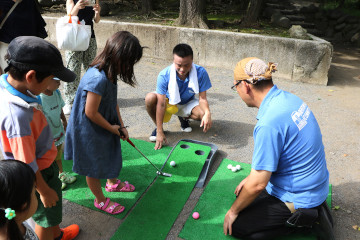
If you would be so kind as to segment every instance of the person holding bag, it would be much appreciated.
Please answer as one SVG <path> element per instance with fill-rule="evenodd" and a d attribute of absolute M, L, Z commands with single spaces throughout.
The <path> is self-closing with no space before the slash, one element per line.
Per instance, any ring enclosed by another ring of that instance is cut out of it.
<path fill-rule="evenodd" d="M 4 69 L 8 66 L 4 58 L 4 57 L 7 52 L 8 44 L 15 38 L 19 36 L 36 36 L 41 38 L 45 38 L 48 36 L 45 28 L 46 24 L 44 20 L 41 15 L 35 0 L 8 0 L 4 1 L 0 1 L 0 68 L 0 74 L 2 74 Z M 13 6 L 16 4 L 15 8 Z"/>
<path fill-rule="evenodd" d="M 65 51 L 65 56 L 66 60 L 67 68 L 73 71 L 77 75 L 74 82 L 64 84 L 64 89 L 65 105 L 63 110 L 66 115 L 70 114 L 75 95 L 80 82 L 81 66 L 86 70 L 88 69 L 89 65 L 96 56 L 97 46 L 95 35 L 93 27 L 93 21 L 97 24 L 100 20 L 100 11 L 101 9 L 98 0 L 96 0 L 96 4 L 91 4 L 89 0 L 67 0 L 66 2 L 67 14 L 73 16 L 78 16 L 79 20 L 80 21 L 84 20 L 86 25 L 91 25 L 91 37 L 88 49 L 84 51 Z"/>

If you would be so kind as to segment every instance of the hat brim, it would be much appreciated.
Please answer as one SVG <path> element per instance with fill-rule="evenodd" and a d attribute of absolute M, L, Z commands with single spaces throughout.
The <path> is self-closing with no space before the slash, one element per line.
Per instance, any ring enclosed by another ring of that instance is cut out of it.
<path fill-rule="evenodd" d="M 58 78 L 62 81 L 67 82 L 73 82 L 75 80 L 76 76 L 76 74 L 70 70 L 64 67 L 60 70 L 55 72 L 52 72 L 53 75 Z"/>

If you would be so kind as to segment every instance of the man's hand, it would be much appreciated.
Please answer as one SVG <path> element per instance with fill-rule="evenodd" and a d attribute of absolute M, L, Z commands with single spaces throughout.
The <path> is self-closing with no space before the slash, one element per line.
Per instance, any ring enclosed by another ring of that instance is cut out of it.
<path fill-rule="evenodd" d="M 247 178 L 245 178 L 245 180 L 244 178 L 236 188 L 234 193 L 235 193 L 236 196 L 238 196 L 242 188 L 245 184 L 247 180 Z"/>
<path fill-rule="evenodd" d="M 232 236 L 232 225 L 236 219 L 238 215 L 239 214 L 235 214 L 230 208 L 225 216 L 224 221 L 223 227 L 224 233 L 226 236 L 228 232 L 230 236 L 231 234 Z"/>
<path fill-rule="evenodd" d="M 154 149 L 157 150 L 162 148 L 163 144 L 167 143 L 167 140 L 163 131 L 157 131 L 156 138 L 156 143 Z"/>
<path fill-rule="evenodd" d="M 41 194 L 40 193 L 40 198 L 45 208 L 50 208 L 56 206 L 56 204 L 59 200 L 58 196 L 55 190 L 49 188 Z"/>
<path fill-rule="evenodd" d="M 212 122 L 210 113 L 205 113 L 201 121 L 200 127 L 204 127 L 203 132 L 207 132 L 211 127 L 212 126 Z"/>

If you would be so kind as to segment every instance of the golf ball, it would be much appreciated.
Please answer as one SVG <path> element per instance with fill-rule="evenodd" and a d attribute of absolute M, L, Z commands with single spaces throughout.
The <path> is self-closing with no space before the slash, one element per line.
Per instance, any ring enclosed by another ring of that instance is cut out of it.
<path fill-rule="evenodd" d="M 230 164 L 226 167 L 230 170 L 231 170 L 233 166 Z"/>
<path fill-rule="evenodd" d="M 176 165 L 175 161 L 171 161 L 170 164 L 172 167 L 175 167 Z"/>
<path fill-rule="evenodd" d="M 192 216 L 194 219 L 198 219 L 200 216 L 198 212 L 194 212 L 192 215 Z"/>
<path fill-rule="evenodd" d="M 235 167 L 232 167 L 231 171 L 232 169 L 232 172 L 237 172 L 239 170 Z"/>
<path fill-rule="evenodd" d="M 237 170 L 240 170 L 241 168 L 241 166 L 240 165 L 236 165 Z"/>

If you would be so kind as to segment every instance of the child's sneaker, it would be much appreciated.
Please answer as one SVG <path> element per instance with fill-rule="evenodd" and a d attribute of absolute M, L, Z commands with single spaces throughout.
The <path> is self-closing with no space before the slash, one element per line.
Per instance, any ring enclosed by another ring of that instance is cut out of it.
<path fill-rule="evenodd" d="M 77 224 L 73 224 L 65 228 L 61 228 L 62 234 L 61 240 L 70 240 L 74 239 L 79 233 L 79 229 L 80 230 L 78 225 Z"/>
<path fill-rule="evenodd" d="M 150 135 L 149 139 L 151 142 L 156 142 L 157 128 L 155 128 L 151 134 L 151 137 Z"/>
<path fill-rule="evenodd" d="M 62 183 L 61 190 L 64 190 L 66 188 L 67 184 L 63 182 Z"/>
<path fill-rule="evenodd" d="M 66 172 L 63 172 L 59 174 L 59 178 L 61 181 L 62 182 L 68 184 L 70 184 L 76 181 L 76 177 L 71 175 L 70 174 Z"/>
<path fill-rule="evenodd" d="M 188 133 L 192 131 L 192 129 L 189 124 L 189 120 L 185 119 L 182 117 L 178 117 L 180 121 L 181 125 L 181 129 L 183 132 L 187 132 Z"/>

